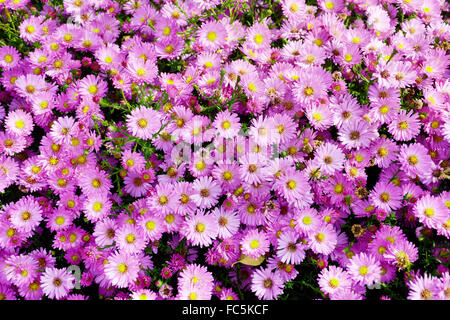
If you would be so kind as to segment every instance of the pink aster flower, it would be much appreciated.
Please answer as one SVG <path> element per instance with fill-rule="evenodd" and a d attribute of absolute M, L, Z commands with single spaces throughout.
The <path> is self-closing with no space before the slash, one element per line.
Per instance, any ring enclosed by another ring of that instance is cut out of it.
<path fill-rule="evenodd" d="M 29 232 L 36 228 L 42 220 L 42 210 L 39 204 L 32 196 L 22 198 L 16 203 L 11 207 L 9 214 L 11 223 L 19 230 L 25 232 Z"/>
<path fill-rule="evenodd" d="M 449 210 L 442 202 L 439 198 L 426 194 L 419 199 L 415 204 L 413 210 L 415 217 L 422 223 L 428 227 L 436 229 L 440 226 L 447 222 L 449 215 Z"/>
<path fill-rule="evenodd" d="M 60 299 L 66 297 L 74 286 L 75 277 L 64 269 L 50 268 L 46 268 L 40 279 L 43 292 L 47 296 L 52 299 Z"/>
<path fill-rule="evenodd" d="M 83 209 L 85 213 L 87 219 L 94 222 L 98 221 L 106 217 L 111 213 L 112 203 L 110 199 L 106 195 L 102 194 L 93 194 L 86 199 L 83 204 Z"/>
<path fill-rule="evenodd" d="M 141 231 L 137 226 L 133 224 L 126 223 L 120 227 L 117 231 L 115 235 L 115 241 L 120 251 L 125 253 L 132 254 L 136 254 L 143 250 L 146 246 L 146 242 L 143 235 Z"/>
<path fill-rule="evenodd" d="M 30 135 L 33 130 L 34 126 L 32 115 L 22 110 L 19 109 L 9 112 L 5 120 L 5 124 L 6 130 L 10 133 L 20 136 L 25 136 Z"/>
<path fill-rule="evenodd" d="M 304 259 L 306 255 L 304 246 L 299 239 L 299 235 L 295 232 L 290 230 L 282 233 L 278 239 L 277 250 L 277 255 L 283 263 L 296 264 L 300 264 Z"/>
<path fill-rule="evenodd" d="M 4 268 L 4 272 L 7 280 L 13 283 L 18 286 L 28 285 L 37 277 L 37 273 L 38 265 L 37 261 L 31 256 L 22 254 L 22 255 L 14 256 L 16 255 L 11 256 L 5 260 L 6 264 Z"/>
<path fill-rule="evenodd" d="M 337 146 L 331 143 L 327 142 L 322 145 L 316 149 L 316 155 L 315 159 L 317 159 L 317 163 L 320 167 L 322 172 L 326 174 L 333 174 L 337 170 L 341 170 L 344 166 L 345 155 Z"/>
<path fill-rule="evenodd" d="M 80 95 L 86 99 L 92 99 L 96 97 L 102 98 L 105 94 L 107 91 L 107 83 L 99 78 L 93 75 L 88 75 L 82 79 L 78 82 L 78 88 Z"/>
<path fill-rule="evenodd" d="M 215 208 L 212 213 L 215 217 L 217 221 L 218 227 L 218 232 L 217 236 L 222 239 L 226 239 L 231 237 L 237 233 L 240 226 L 240 221 L 239 217 L 236 212 L 224 209 L 223 206 L 219 208 Z"/>
<path fill-rule="evenodd" d="M 240 243 L 242 247 L 242 253 L 252 258 L 256 259 L 267 252 L 269 249 L 270 243 L 266 234 L 266 233 L 258 231 L 257 229 L 250 229 L 243 237 Z"/>
<path fill-rule="evenodd" d="M 381 266 L 379 261 L 372 255 L 361 252 L 361 253 L 354 255 L 350 260 L 347 270 L 349 274 L 355 282 L 364 285 L 370 285 L 376 282 L 380 282 L 381 270 Z"/>
<path fill-rule="evenodd" d="M 50 136 L 56 143 L 61 144 L 66 144 L 70 142 L 74 137 L 78 135 L 79 130 L 77 122 L 74 118 L 65 116 L 66 117 L 61 117 L 53 123 L 51 127 Z"/>
<path fill-rule="evenodd" d="M 20 56 L 18 51 L 13 47 L 9 46 L 4 46 L 0 48 L 0 66 L 1 66 L 3 70 L 9 70 L 15 68 L 18 64 L 20 60 Z"/>
<path fill-rule="evenodd" d="M 147 213 L 142 216 L 138 218 L 137 225 L 147 240 L 154 241 L 160 239 L 162 235 L 165 231 L 165 225 L 162 218 L 151 213 Z"/>
<path fill-rule="evenodd" d="M 132 110 L 131 114 L 127 118 L 127 127 L 130 133 L 134 136 L 144 139 L 151 139 L 153 135 L 161 128 L 160 115 L 158 112 L 152 109 L 141 106 L 142 107 Z"/>
<path fill-rule="evenodd" d="M 268 300 L 277 300 L 279 295 L 283 294 L 284 287 L 284 283 L 280 275 L 279 271 L 272 272 L 270 269 L 263 269 L 261 268 L 256 270 L 252 273 L 251 282 L 251 289 L 259 299 Z"/>
<path fill-rule="evenodd" d="M 100 194 L 108 194 L 112 186 L 112 184 L 105 171 L 96 168 L 92 168 L 83 172 L 78 179 L 79 184 L 85 194 L 89 195 Z"/>
<path fill-rule="evenodd" d="M 191 197 L 194 202 L 196 203 L 199 208 L 209 208 L 216 204 L 221 193 L 221 189 L 218 183 L 210 177 L 202 176 L 195 181 L 192 186 L 194 190 L 194 192 Z"/>
<path fill-rule="evenodd" d="M 304 173 L 291 168 L 286 170 L 284 174 L 280 175 L 279 179 L 275 181 L 274 187 L 289 203 L 293 205 L 297 208 L 303 208 L 313 203 L 313 197 L 311 193 L 307 178 Z"/>
<path fill-rule="evenodd" d="M 294 221 L 295 219 L 295 230 L 299 231 L 305 234 L 309 234 L 312 233 L 319 228 L 321 222 L 320 218 L 316 209 L 312 208 L 304 208 L 295 212 Z"/>
<path fill-rule="evenodd" d="M 229 138 L 233 138 L 237 136 L 241 126 L 240 122 L 239 124 L 239 119 L 235 113 L 230 113 L 227 109 L 218 113 L 213 123 L 213 125 L 216 129 L 219 137 L 228 139 Z"/>
<path fill-rule="evenodd" d="M 211 242 L 217 237 L 218 231 L 218 224 L 216 218 L 211 214 L 207 214 L 203 211 L 199 210 L 196 214 L 191 216 L 185 220 L 183 225 L 180 231 L 182 235 L 184 235 L 193 245 L 197 245 L 201 247 L 208 246 L 213 243 Z"/>
<path fill-rule="evenodd" d="M 437 278 L 427 274 L 422 275 L 419 275 L 413 280 L 409 283 L 409 289 L 408 300 L 438 300 L 438 289 L 439 281 Z"/>
<path fill-rule="evenodd" d="M 418 114 L 412 111 L 408 113 L 404 110 L 400 110 L 396 116 L 392 120 L 388 125 L 389 132 L 393 135 L 394 139 L 401 141 L 406 141 L 410 140 L 414 138 L 419 134 L 421 126 L 419 120 Z"/>
<path fill-rule="evenodd" d="M 403 194 L 400 188 L 388 182 L 381 182 L 381 181 L 376 184 L 374 188 L 370 194 L 369 198 L 375 206 L 387 212 L 398 209 L 402 206 Z"/>
<path fill-rule="evenodd" d="M 325 293 L 332 295 L 341 290 L 347 290 L 351 289 L 352 282 L 350 276 L 345 270 L 340 267 L 335 266 L 331 265 L 330 266 L 322 270 L 319 275 L 318 282 L 321 290 Z"/>
<path fill-rule="evenodd" d="M 337 233 L 333 226 L 329 224 L 323 224 L 313 231 L 308 235 L 308 244 L 315 253 L 323 254 L 328 255 L 333 252 L 336 247 L 337 243 Z"/>
<path fill-rule="evenodd" d="M 368 122 L 363 120 L 356 120 L 345 124 L 340 128 L 339 133 L 339 140 L 348 148 L 356 148 L 356 149 L 368 147 L 373 140 L 379 136 L 375 128 L 372 127 Z"/>
<path fill-rule="evenodd" d="M 199 289 L 203 289 L 207 291 L 211 290 L 213 286 L 214 279 L 211 272 L 208 270 L 206 266 L 202 266 L 197 264 L 187 264 L 180 273 L 178 280 L 178 285 L 182 287 L 185 286 L 194 286 Z"/>
<path fill-rule="evenodd" d="M 137 256 L 132 254 L 127 254 L 124 252 L 116 252 L 108 257 L 108 261 L 104 268 L 105 275 L 108 280 L 115 286 L 122 288 L 126 288 L 136 280 L 138 276 L 139 269 L 139 261 Z"/>
<path fill-rule="evenodd" d="M 212 21 L 208 21 L 202 25 L 198 33 L 198 37 L 200 45 L 206 49 L 206 50 L 213 51 L 223 47 L 226 43 L 226 39 L 228 35 L 226 28 L 220 22 Z"/>
<path fill-rule="evenodd" d="M 415 177 L 416 175 L 420 176 L 427 172 L 431 170 L 432 160 L 426 148 L 422 144 L 418 143 L 412 143 L 414 144 L 404 145 L 400 146 L 400 151 L 398 155 L 398 159 L 401 165 L 401 169 L 405 171 L 409 175 Z"/>
<path fill-rule="evenodd" d="M 418 249 L 414 245 L 414 244 L 406 240 L 401 240 L 388 245 L 386 254 L 383 257 L 390 263 L 395 266 L 400 270 L 406 269 L 410 267 L 418 258 Z"/>

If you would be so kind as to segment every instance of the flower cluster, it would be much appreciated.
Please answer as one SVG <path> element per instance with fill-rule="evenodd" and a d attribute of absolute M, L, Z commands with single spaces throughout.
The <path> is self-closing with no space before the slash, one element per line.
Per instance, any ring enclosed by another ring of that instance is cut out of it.
<path fill-rule="evenodd" d="M 450 117 L 449 46 L 448 3 L 442 0 L 389 1 L 295 0 L 264 1 L 224 0 L 201 1 L 83 0 L 45 1 L 35 4 L 24 1 L 1 1 L 0 83 L 0 299 L 178 299 L 274 299 L 298 296 L 326 299 L 450 299 L 450 187 Z M 77 279 L 69 266 L 77 267 L 81 275 Z"/>

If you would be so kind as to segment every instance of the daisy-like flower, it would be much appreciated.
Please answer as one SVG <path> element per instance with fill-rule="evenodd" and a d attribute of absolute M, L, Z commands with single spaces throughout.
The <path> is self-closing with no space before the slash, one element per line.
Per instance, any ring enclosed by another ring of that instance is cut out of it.
<path fill-rule="evenodd" d="M 308 244 L 315 253 L 328 255 L 333 252 L 336 247 L 337 243 L 337 234 L 334 228 L 329 224 L 323 224 L 313 231 L 308 235 Z"/>
<path fill-rule="evenodd" d="M 22 110 L 18 109 L 13 111 L 9 112 L 5 120 L 5 125 L 7 132 L 20 136 L 26 136 L 30 135 L 34 128 L 34 124 L 32 116 L 28 113 Z"/>
<path fill-rule="evenodd" d="M 170 37 L 166 37 L 158 41 L 155 46 L 155 50 L 156 56 L 160 58 L 173 59 L 179 57 L 182 52 L 184 48 L 184 41 L 178 36 L 172 36 Z"/>
<path fill-rule="evenodd" d="M 42 220 L 42 215 L 43 211 L 38 202 L 31 196 L 21 198 L 18 202 L 13 205 L 9 213 L 11 223 L 20 231 L 29 232 L 36 228 Z"/>
<path fill-rule="evenodd" d="M 11 282 L 18 286 L 28 285 L 36 278 L 37 274 L 38 264 L 36 260 L 31 256 L 22 254 L 17 256 L 13 255 L 5 260 L 4 274 L 6 275 L 6 279 Z"/>
<path fill-rule="evenodd" d="M 408 300 L 438 300 L 438 291 L 439 279 L 425 273 L 423 276 L 421 275 L 416 276 L 414 280 L 409 283 L 409 289 Z"/>
<path fill-rule="evenodd" d="M 432 166 L 432 160 L 426 148 L 422 144 L 418 143 L 412 143 L 414 144 L 404 145 L 400 146 L 400 151 L 398 155 L 398 159 L 400 163 L 402 170 L 407 174 L 414 177 L 417 175 L 421 176 L 425 173 L 431 170 Z"/>
<path fill-rule="evenodd" d="M 414 245 L 414 244 L 406 240 L 401 240 L 388 245 L 386 254 L 383 257 L 390 263 L 395 266 L 400 270 L 406 269 L 412 265 L 418 258 L 418 249 Z"/>
<path fill-rule="evenodd" d="M 312 203 L 312 196 L 310 193 L 310 189 L 307 178 L 303 172 L 296 171 L 295 169 L 288 169 L 284 174 L 280 175 L 279 179 L 275 181 L 274 187 L 289 203 L 294 205 L 298 208 L 306 207 L 305 206 Z"/>
<path fill-rule="evenodd" d="M 438 293 L 439 297 L 443 300 L 450 300 L 450 274 L 448 271 L 443 273 L 441 279 L 441 283 L 439 284 L 438 282 Z"/>
<path fill-rule="evenodd" d="M 317 159 L 317 163 L 320 167 L 322 172 L 326 174 L 333 174 L 337 170 L 341 170 L 344 166 L 345 156 L 343 152 L 335 145 L 329 142 L 327 142 L 322 145 L 316 149 L 316 155 L 315 159 Z"/>
<path fill-rule="evenodd" d="M 394 136 L 394 139 L 401 141 L 406 141 L 410 140 L 414 138 L 419 134 L 421 126 L 419 120 L 418 114 L 412 111 L 408 113 L 404 110 L 399 110 L 398 114 L 392 118 L 392 121 L 388 125 L 388 129 L 390 133 Z"/>
<path fill-rule="evenodd" d="M 54 299 L 54 298 L 59 299 L 66 297 L 74 286 L 75 277 L 64 269 L 50 268 L 46 268 L 40 279 L 42 289 L 44 294 L 48 296 L 49 298 Z"/>
<path fill-rule="evenodd" d="M 277 250 L 277 255 L 283 263 L 294 264 L 300 264 L 304 259 L 306 255 L 304 246 L 301 242 L 297 233 L 290 230 L 286 232 L 282 232 L 278 239 Z"/>
<path fill-rule="evenodd" d="M 158 184 L 155 191 L 148 200 L 148 205 L 155 210 L 156 215 L 162 216 L 174 210 L 176 203 L 176 199 L 174 196 L 174 191 L 172 185 L 168 184 Z"/>
<path fill-rule="evenodd" d="M 449 217 L 449 210 L 442 202 L 439 198 L 426 194 L 419 199 L 415 204 L 413 210 L 415 217 L 422 223 L 428 227 L 436 229 L 440 226 L 446 223 Z"/>
<path fill-rule="evenodd" d="M 18 77 L 14 84 L 15 84 L 18 93 L 23 97 L 27 99 L 31 99 L 39 93 L 47 89 L 47 84 L 44 79 L 41 75 L 29 74 L 25 74 L 27 75 L 22 75 Z"/>
<path fill-rule="evenodd" d="M 116 252 L 107 258 L 108 261 L 104 268 L 105 275 L 108 280 L 115 286 L 122 288 L 126 288 L 131 284 L 138 278 L 139 266 L 139 261 L 137 256 L 132 254 L 128 254 L 124 252 Z"/>
<path fill-rule="evenodd" d="M 130 254 L 136 254 L 143 250 L 146 246 L 146 242 L 140 230 L 137 226 L 133 224 L 126 223 L 115 233 L 115 241 L 117 245 L 121 252 L 124 252 Z"/>
<path fill-rule="evenodd" d="M 204 213 L 204 211 L 200 210 L 195 214 L 185 220 L 183 225 L 180 231 L 193 245 L 197 245 L 201 247 L 208 246 L 212 243 L 213 239 L 217 238 L 218 230 L 218 225 L 217 221 L 213 215 Z"/>
<path fill-rule="evenodd" d="M 240 221 L 239 217 L 236 212 L 224 209 L 223 206 L 219 208 L 215 208 L 212 212 L 217 221 L 218 227 L 218 231 L 217 236 L 222 239 L 226 239 L 231 237 L 237 233 L 240 226 Z"/>
<path fill-rule="evenodd" d="M 84 201 L 83 205 L 83 209 L 85 213 L 87 219 L 93 222 L 99 221 L 107 216 L 111 213 L 112 204 L 111 200 L 109 200 L 107 196 L 103 194 L 92 194 Z"/>
<path fill-rule="evenodd" d="M 215 51 L 223 47 L 226 43 L 228 35 L 226 28 L 220 22 L 214 21 L 208 21 L 202 25 L 198 33 L 199 44 L 207 50 L 211 51 Z"/>
<path fill-rule="evenodd" d="M 20 56 L 18 51 L 13 47 L 9 46 L 4 46 L 0 48 L 0 68 L 1 66 L 3 70 L 9 70 L 15 68 L 18 64 L 20 60 Z"/>
<path fill-rule="evenodd" d="M 127 69 L 130 75 L 136 83 L 141 84 L 151 84 L 157 76 L 158 71 L 156 65 L 156 60 L 153 56 L 153 58 L 145 61 L 142 59 L 129 59 L 127 65 Z"/>
<path fill-rule="evenodd" d="M 344 145 L 349 148 L 356 148 L 356 149 L 368 147 L 374 139 L 378 137 L 377 130 L 370 125 L 367 121 L 361 120 L 360 119 L 346 123 L 342 126 L 339 131 L 339 139 L 342 143 Z"/>
<path fill-rule="evenodd" d="M 122 153 L 121 163 L 124 168 L 132 172 L 140 172 L 145 169 L 145 165 L 146 161 L 142 154 L 137 152 L 133 152 L 132 150 L 124 150 Z"/>
<path fill-rule="evenodd" d="M 233 138 L 237 136 L 242 125 L 239 123 L 239 119 L 235 113 L 230 113 L 227 109 L 218 113 L 212 125 L 217 131 L 217 135 L 221 138 L 227 138 L 225 139 Z"/>
<path fill-rule="evenodd" d="M 349 275 L 345 270 L 340 267 L 335 266 L 331 265 L 321 271 L 319 275 L 318 282 L 321 290 L 325 293 L 332 295 L 341 290 L 350 290 L 352 283 L 351 279 Z"/>
<path fill-rule="evenodd" d="M 99 77 L 92 75 L 88 75 L 78 82 L 78 89 L 80 93 L 80 95 L 87 99 L 92 99 L 97 96 L 98 97 L 103 97 L 107 91 L 107 83 L 99 78 Z"/>
<path fill-rule="evenodd" d="M 355 255 L 351 258 L 347 267 L 347 270 L 349 274 L 356 283 L 363 285 L 370 285 L 380 281 L 381 271 L 381 266 L 379 261 L 372 255 L 362 252 Z"/>
<path fill-rule="evenodd" d="M 66 117 L 59 117 L 56 121 L 52 123 L 50 134 L 50 136 L 56 143 L 61 144 L 66 144 L 70 143 L 73 138 L 78 134 L 78 124 L 74 118 L 65 116 Z"/>
<path fill-rule="evenodd" d="M 267 252 L 269 249 L 270 243 L 267 237 L 266 233 L 258 231 L 257 229 L 250 229 L 243 237 L 240 243 L 242 249 L 242 253 L 252 258 L 256 259 Z"/>
<path fill-rule="evenodd" d="M 112 184 L 105 171 L 96 168 L 92 168 L 83 172 L 78 179 L 79 184 L 84 193 L 88 195 L 108 194 L 112 186 Z"/>
<path fill-rule="evenodd" d="M 95 243 L 99 246 L 103 247 L 104 246 L 112 245 L 114 242 L 115 235 L 117 227 L 117 225 L 116 221 L 110 218 L 105 218 L 100 221 L 98 221 L 95 225 L 93 235 L 95 239 Z"/>
<path fill-rule="evenodd" d="M 370 194 L 369 198 L 374 205 L 379 208 L 386 212 L 390 212 L 393 210 L 399 209 L 402 205 L 403 194 L 402 189 L 388 182 L 380 181 L 374 186 L 374 188 Z"/>
<path fill-rule="evenodd" d="M 258 23 L 257 25 L 256 23 L 250 27 L 247 31 L 247 36 L 245 44 L 248 47 L 253 50 L 261 50 L 269 47 L 272 40 L 272 33 L 266 25 L 267 24 Z"/>
<path fill-rule="evenodd" d="M 194 202 L 196 203 L 199 208 L 209 208 L 216 205 L 221 192 L 221 189 L 218 183 L 211 177 L 202 176 L 195 181 L 192 186 L 194 190 L 194 192 L 191 197 Z"/>
<path fill-rule="evenodd" d="M 187 264 L 180 273 L 178 280 L 178 285 L 182 287 L 187 286 L 193 286 L 200 289 L 204 289 L 206 291 L 210 291 L 213 287 L 214 279 L 211 272 L 208 271 L 206 266 L 202 266 L 197 264 Z"/>
<path fill-rule="evenodd" d="M 265 146 L 269 145 L 273 143 L 278 143 L 279 139 L 278 130 L 276 129 L 274 121 L 272 117 L 267 117 L 260 116 L 256 119 L 253 119 L 251 125 L 249 133 L 251 138 L 253 139 L 255 143 L 261 146 Z"/>
<path fill-rule="evenodd" d="M 321 221 L 319 216 L 317 212 L 314 208 L 307 208 L 296 211 L 294 218 L 295 220 L 295 229 L 305 234 L 309 234 L 313 232 L 319 228 Z"/>
<path fill-rule="evenodd" d="M 272 272 L 270 269 L 263 269 L 261 268 L 256 270 L 252 273 L 251 282 L 251 289 L 259 299 L 268 300 L 277 300 L 279 295 L 283 293 L 284 283 L 280 274 L 279 271 Z"/>
<path fill-rule="evenodd" d="M 151 139 L 153 135 L 160 129 L 161 125 L 160 118 L 160 114 L 156 111 L 152 109 L 141 106 L 141 107 L 132 110 L 131 114 L 127 118 L 127 122 L 126 120 L 128 131 L 134 136 L 144 139 Z"/>
<path fill-rule="evenodd" d="M 165 230 L 165 225 L 162 217 L 157 216 L 148 212 L 138 219 L 137 224 L 141 231 L 144 235 L 146 239 L 152 241 L 159 240 Z"/>
<path fill-rule="evenodd" d="M 267 173 L 264 169 L 266 165 L 266 161 L 262 157 L 252 153 L 244 156 L 239 159 L 241 166 L 239 170 L 240 175 L 242 180 L 250 184 L 258 184 L 263 182 L 266 178 Z"/>
<path fill-rule="evenodd" d="M 370 149 L 374 151 L 375 155 L 375 163 L 381 168 L 385 168 L 389 167 L 392 162 L 396 159 L 399 148 L 396 143 L 389 139 L 383 137 L 374 141 Z"/>

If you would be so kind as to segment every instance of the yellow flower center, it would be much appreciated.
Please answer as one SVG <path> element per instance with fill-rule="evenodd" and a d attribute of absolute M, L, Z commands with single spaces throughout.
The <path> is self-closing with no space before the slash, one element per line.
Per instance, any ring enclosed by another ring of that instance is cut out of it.
<path fill-rule="evenodd" d="M 317 233 L 315 237 L 318 242 L 323 242 L 325 239 L 325 235 L 322 233 Z"/>
<path fill-rule="evenodd" d="M 55 220 L 56 224 L 61 225 L 65 222 L 65 218 L 63 217 L 57 217 Z"/>
<path fill-rule="evenodd" d="M 195 228 L 198 233 L 203 233 L 205 230 L 205 225 L 203 223 L 199 223 L 195 226 L 197 227 Z"/>
<path fill-rule="evenodd" d="M 124 274 L 126 271 L 127 273 L 128 267 L 126 264 L 122 263 L 123 264 L 119 264 L 118 269 L 118 271 L 122 274 Z"/>
<path fill-rule="evenodd" d="M 217 36 L 216 32 L 212 31 L 210 31 L 209 33 L 208 31 L 207 37 L 209 41 L 215 41 L 217 37 Z"/>
<path fill-rule="evenodd" d="M 259 245 L 259 241 L 255 240 L 252 240 L 250 243 L 250 247 L 254 249 L 258 247 L 259 247 L 260 243 Z"/>
<path fill-rule="evenodd" d="M 10 63 L 13 61 L 13 57 L 11 55 L 7 54 L 4 58 L 5 62 Z"/>
<path fill-rule="evenodd" d="M 98 202 L 95 202 L 93 206 L 93 210 L 97 212 L 99 212 L 102 208 L 103 207 L 102 203 Z"/>
<path fill-rule="evenodd" d="M 127 235 L 125 239 L 126 239 L 127 243 L 131 244 L 131 243 L 135 242 L 135 235 L 130 233 L 130 234 Z"/>
<path fill-rule="evenodd" d="M 426 208 L 424 211 L 424 213 L 427 217 L 432 218 L 430 217 L 434 216 L 434 210 L 431 208 Z"/>
<path fill-rule="evenodd" d="M 329 285 L 333 288 L 337 288 L 339 284 L 339 281 L 335 278 L 329 280 Z"/>
<path fill-rule="evenodd" d="M 289 180 L 286 184 L 288 189 L 292 190 L 296 188 L 296 182 L 293 180 Z"/>
<path fill-rule="evenodd" d="M 332 9 L 334 8 L 334 5 L 331 1 L 327 1 L 329 2 L 326 2 L 325 6 L 327 7 L 325 8 Z"/>
<path fill-rule="evenodd" d="M 254 38 L 255 43 L 260 44 L 263 42 L 263 35 L 259 34 L 257 34 Z"/>
<path fill-rule="evenodd" d="M 360 266 L 359 273 L 364 276 L 365 275 L 367 275 L 368 271 L 368 267 L 366 266 L 362 266 L 361 268 Z"/>
<path fill-rule="evenodd" d="M 151 231 L 155 228 L 156 225 L 154 221 L 148 221 L 146 224 L 146 228 Z"/>

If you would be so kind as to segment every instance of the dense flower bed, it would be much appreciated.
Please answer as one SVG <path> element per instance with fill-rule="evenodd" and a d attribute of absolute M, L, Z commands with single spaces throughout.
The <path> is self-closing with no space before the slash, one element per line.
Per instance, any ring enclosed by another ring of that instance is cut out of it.
<path fill-rule="evenodd" d="M 450 299 L 449 247 L 450 229 L 450 108 L 448 3 L 442 0 L 365 1 L 357 0 L 249 0 L 123 1 L 107 0 L 1 0 L 0 49 L 0 299 L 392 299 Z"/>

